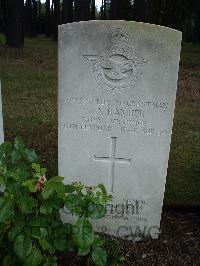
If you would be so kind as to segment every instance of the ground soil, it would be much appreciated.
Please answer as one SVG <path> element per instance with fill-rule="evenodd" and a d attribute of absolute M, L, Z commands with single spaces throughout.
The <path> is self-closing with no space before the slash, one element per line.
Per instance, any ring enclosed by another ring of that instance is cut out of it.
<path fill-rule="evenodd" d="M 121 265 L 129 266 L 134 265 L 155 266 L 159 266 L 163 265 L 168 266 L 200 266 L 200 213 L 196 210 L 191 212 L 185 211 L 165 210 L 162 216 L 161 229 L 161 233 L 158 240 L 147 240 L 134 243 L 129 241 L 119 240 L 120 250 L 121 255 L 125 256 L 125 262 Z M 66 253 L 61 256 L 60 266 L 72 265 L 75 266 L 86 265 L 88 264 L 86 260 L 82 260 L 71 253 Z M 108 264 L 116 266 L 117 263 L 113 264 Z"/>

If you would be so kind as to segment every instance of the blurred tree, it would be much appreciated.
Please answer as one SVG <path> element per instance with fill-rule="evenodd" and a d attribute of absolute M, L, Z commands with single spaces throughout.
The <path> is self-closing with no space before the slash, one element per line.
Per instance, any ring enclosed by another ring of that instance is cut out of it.
<path fill-rule="evenodd" d="M 134 19 L 136 21 L 142 21 L 144 22 L 146 18 L 146 9 L 145 11 L 146 7 L 146 1 L 144 0 L 134 0 L 134 11 L 133 9 Z"/>
<path fill-rule="evenodd" d="M 6 36 L 6 45 L 7 47 L 16 48 L 20 48 L 24 46 L 24 0 L 6 0 L 5 5 L 6 14 L 5 18 L 6 32 L 5 30 Z"/>
<path fill-rule="evenodd" d="M 91 15 L 90 8 L 91 0 L 74 0 L 74 21 L 85 21 L 90 20 L 90 13 Z"/>
<path fill-rule="evenodd" d="M 60 0 L 53 0 L 53 7 L 54 5 L 53 14 L 53 40 L 56 41 L 58 40 L 58 26 L 60 23 Z"/>
<path fill-rule="evenodd" d="M 0 31 L 1 33 L 5 32 L 5 0 L 0 0 Z"/>
<path fill-rule="evenodd" d="M 63 24 L 68 23 L 74 22 L 73 21 L 73 0 L 63 0 L 62 7 L 62 22 Z"/>
<path fill-rule="evenodd" d="M 197 1 L 197 6 L 195 14 L 195 18 L 194 23 L 195 21 L 194 34 L 194 42 L 196 43 L 200 43 L 200 0 Z"/>
<path fill-rule="evenodd" d="M 130 4 L 130 0 L 112 0 L 111 3 L 111 19 L 122 20 L 128 20 L 129 16 Z"/>
<path fill-rule="evenodd" d="M 45 33 L 47 37 L 50 37 L 51 35 L 51 25 L 50 10 L 50 0 L 46 0 L 46 5 L 45 20 Z"/>
<path fill-rule="evenodd" d="M 95 20 L 96 15 L 96 11 L 95 0 L 91 0 L 91 19 L 94 20 Z"/>

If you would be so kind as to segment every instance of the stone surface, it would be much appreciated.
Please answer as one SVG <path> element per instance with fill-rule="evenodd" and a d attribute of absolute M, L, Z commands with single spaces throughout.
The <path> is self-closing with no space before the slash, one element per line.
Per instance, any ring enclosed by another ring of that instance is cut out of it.
<path fill-rule="evenodd" d="M 80 181 L 89 185 L 103 183 L 113 196 L 113 202 L 107 206 L 107 213 L 106 218 L 95 222 L 96 230 L 121 237 L 136 240 L 140 238 L 139 232 L 157 238 L 159 229 L 167 170 L 175 102 L 181 41 L 181 33 L 171 29 L 155 25 L 132 22 L 116 21 L 90 21 L 59 26 L 59 175 L 64 176 L 66 183 Z M 62 212 L 63 219 L 67 221 L 74 218 Z"/>

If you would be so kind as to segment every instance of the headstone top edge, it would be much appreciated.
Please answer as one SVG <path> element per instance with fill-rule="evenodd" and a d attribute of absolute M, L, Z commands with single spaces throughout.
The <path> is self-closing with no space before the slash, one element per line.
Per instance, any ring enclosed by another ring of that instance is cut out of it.
<path fill-rule="evenodd" d="M 151 28 L 163 29 L 164 30 L 170 32 L 176 33 L 182 37 L 182 32 L 178 30 L 168 27 L 155 24 L 140 22 L 133 21 L 117 20 L 90 20 L 88 21 L 82 21 L 70 23 L 64 24 L 58 26 L 59 30 L 60 30 L 65 27 L 70 27 L 71 25 L 82 24 L 89 24 L 93 23 L 98 24 L 106 24 L 111 25 L 116 23 L 120 23 L 119 24 L 123 22 L 124 23 L 127 25 L 132 25 L 145 26 Z"/>

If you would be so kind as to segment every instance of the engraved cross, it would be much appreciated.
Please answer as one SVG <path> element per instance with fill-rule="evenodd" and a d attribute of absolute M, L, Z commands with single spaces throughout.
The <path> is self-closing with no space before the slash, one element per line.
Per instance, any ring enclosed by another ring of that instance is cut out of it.
<path fill-rule="evenodd" d="M 111 137 L 111 143 L 110 152 L 110 156 L 108 157 L 96 157 L 98 156 L 94 155 L 94 160 L 98 162 L 103 162 L 110 163 L 109 178 L 109 186 L 110 192 L 114 192 L 114 173 L 115 163 L 124 163 L 131 164 L 131 159 L 120 158 L 116 158 L 115 156 L 116 150 L 116 142 L 117 138 L 115 137 Z"/>

